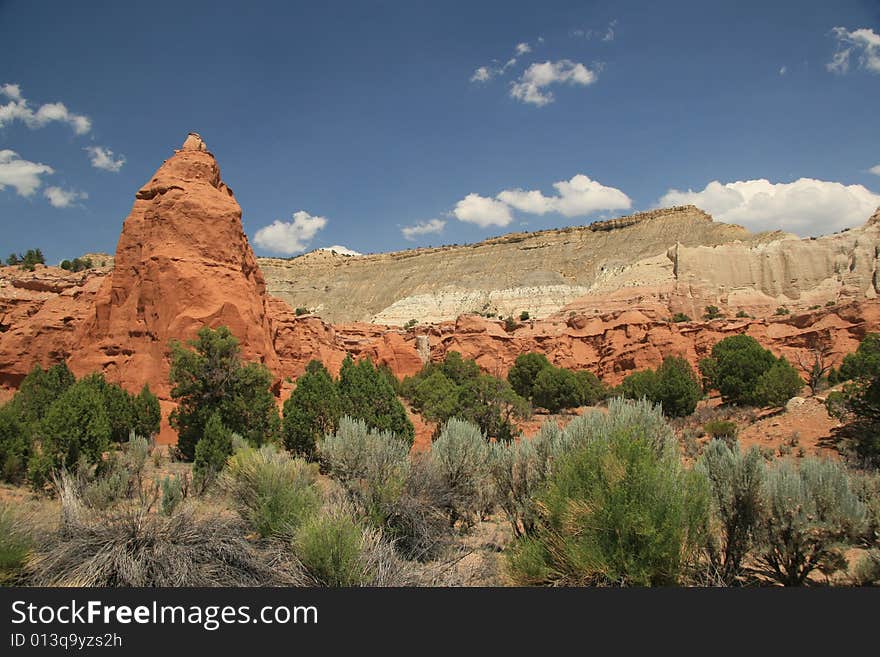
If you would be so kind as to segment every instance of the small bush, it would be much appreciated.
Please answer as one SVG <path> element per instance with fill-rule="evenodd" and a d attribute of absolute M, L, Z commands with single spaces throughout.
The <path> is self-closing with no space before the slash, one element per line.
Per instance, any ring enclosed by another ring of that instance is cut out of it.
<path fill-rule="evenodd" d="M 338 587 L 348 587 L 364 584 L 367 574 L 362 572 L 361 559 L 361 547 L 362 533 L 360 527 L 347 515 L 322 515 L 313 517 L 304 523 L 295 534 L 294 545 L 295 552 L 309 572 L 323 585 Z"/>
<path fill-rule="evenodd" d="M 409 320 L 403 325 L 403 329 L 408 331 L 413 328 L 418 324 L 418 320 L 417 320 L 413 318 Z"/>
<path fill-rule="evenodd" d="M 41 450 L 51 468 L 74 468 L 82 455 L 90 464 L 99 462 L 103 453 L 109 447 L 111 435 L 111 425 L 101 395 L 87 382 L 78 382 L 67 388 L 49 408 L 41 429 L 43 438 Z"/>
<path fill-rule="evenodd" d="M 775 314 L 779 316 L 785 315 L 789 315 L 790 311 L 787 307 L 783 306 L 779 306 L 775 311 Z"/>
<path fill-rule="evenodd" d="M 686 314 L 681 312 L 676 312 L 670 319 L 671 322 L 676 323 L 690 322 L 691 318 Z"/>
<path fill-rule="evenodd" d="M 699 548 L 704 544 L 708 519 L 708 496 L 704 479 L 695 473 L 683 470 L 670 429 L 660 438 L 655 422 L 661 414 L 634 403 L 629 413 L 620 402 L 610 406 L 608 419 L 592 417 L 576 430 L 582 435 L 565 439 L 573 450 L 560 456 L 543 491 L 536 497 L 540 518 L 534 535 L 518 539 L 507 552 L 510 575 L 519 584 L 548 584 L 660 585 L 677 583 Z M 584 434 L 594 437 L 583 442 Z"/>
<path fill-rule="evenodd" d="M 804 459 L 798 468 L 788 462 L 782 462 L 768 472 L 764 488 L 765 510 L 756 528 L 761 546 L 757 556 L 765 575 L 786 586 L 801 586 L 815 569 L 819 569 L 826 574 L 846 564 L 842 557 L 842 548 L 856 538 L 862 530 L 866 517 L 865 507 L 852 490 L 845 468 L 838 463 L 826 460 Z"/>
<path fill-rule="evenodd" d="M 709 435 L 712 439 L 723 442 L 731 447 L 735 445 L 738 432 L 738 427 L 734 422 L 725 420 L 713 420 L 706 423 L 703 427 L 704 432 Z"/>
<path fill-rule="evenodd" d="M 310 312 L 308 308 L 304 307 L 297 307 L 295 310 L 295 314 L 297 317 L 302 316 L 309 313 Z"/>
<path fill-rule="evenodd" d="M 217 516 L 197 517 L 184 507 L 169 516 L 151 513 L 149 507 L 140 505 L 115 507 L 105 514 L 97 514 L 83 505 L 74 487 L 63 476 L 58 490 L 62 501 L 60 529 L 41 538 L 26 561 L 25 572 L 28 584 L 39 586 L 142 587 L 176 587 L 308 585 L 310 581 L 296 561 L 277 551 L 259 548 L 244 539 L 245 529 L 239 521 Z"/>
<path fill-rule="evenodd" d="M 430 457 L 433 465 L 449 492 L 448 514 L 451 526 L 460 519 L 469 527 L 478 518 L 487 501 L 489 478 L 488 468 L 489 448 L 488 443 L 478 427 L 470 423 L 456 419 L 450 419 L 444 426 L 438 439 L 432 444 Z"/>
<path fill-rule="evenodd" d="M 727 585 L 732 584 L 741 574 L 744 560 L 750 552 L 754 542 L 754 530 L 760 519 L 763 508 L 763 489 L 765 474 L 764 462 L 758 450 L 754 448 L 745 453 L 735 447 L 731 449 L 728 444 L 719 440 L 713 440 L 704 450 L 701 458 L 696 467 L 706 478 L 709 483 L 713 529 L 709 536 L 707 551 L 710 565 L 720 581 Z"/>
<path fill-rule="evenodd" d="M 223 476 L 223 486 L 230 494 L 241 517 L 262 537 L 279 536 L 288 537 L 293 535 L 298 527 L 316 513 L 320 503 L 320 494 L 316 486 L 316 467 L 300 459 L 292 459 L 285 453 L 272 446 L 265 446 L 258 449 L 249 447 L 239 450 L 229 458 L 228 466 Z"/>
<path fill-rule="evenodd" d="M 519 316 L 519 320 L 523 322 L 528 320 L 530 319 L 530 315 L 528 311 L 522 311 Z"/>
<path fill-rule="evenodd" d="M 777 406 L 783 406 L 790 399 L 799 393 L 804 385 L 804 381 L 790 363 L 781 357 L 763 374 L 759 377 L 755 389 L 755 395 L 762 405 Z"/>
<path fill-rule="evenodd" d="M 723 315 L 718 307 L 713 305 L 705 306 L 703 318 L 709 321 L 716 319 L 723 318 Z"/>
<path fill-rule="evenodd" d="M 185 476 L 167 476 L 162 479 L 161 486 L 162 496 L 160 509 L 162 514 L 166 516 L 171 516 L 180 504 L 186 497 L 188 492 L 188 482 Z"/>
<path fill-rule="evenodd" d="M 287 449 L 308 459 L 314 458 L 316 444 L 324 435 L 335 431 L 341 412 L 341 404 L 335 383 L 328 372 L 319 361 L 312 361 L 307 371 L 297 379 L 296 387 L 284 404 L 282 431 L 284 444 Z"/>
<path fill-rule="evenodd" d="M 583 399 L 582 385 L 575 374 L 567 369 L 553 367 L 549 367 L 540 371 L 533 383 L 532 390 L 532 399 L 534 404 L 547 410 L 552 413 L 558 413 L 561 409 L 574 408 L 580 405 Z"/>
<path fill-rule="evenodd" d="M 0 506 L 0 587 L 15 583 L 24 566 L 25 560 L 32 545 L 33 541 L 24 524 L 22 519 L 8 503 L 2 502 Z"/>
<path fill-rule="evenodd" d="M 742 310 L 741 310 L 737 312 L 735 316 L 738 318 L 748 318 L 751 316 L 746 312 Z"/>

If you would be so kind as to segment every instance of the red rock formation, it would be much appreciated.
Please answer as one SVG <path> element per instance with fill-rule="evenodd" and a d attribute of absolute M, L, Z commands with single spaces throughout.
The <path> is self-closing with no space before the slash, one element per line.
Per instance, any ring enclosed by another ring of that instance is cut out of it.
<path fill-rule="evenodd" d="M 98 292 L 91 315 L 79 326 L 74 339 L 69 365 L 77 375 L 98 371 L 132 391 L 147 383 L 162 398 L 168 399 L 169 341 L 191 339 L 201 326 L 227 325 L 240 341 L 243 359 L 263 361 L 272 371 L 279 371 L 279 363 L 273 346 L 264 281 L 242 228 L 241 210 L 230 189 L 222 182 L 217 163 L 199 136 L 191 133 L 181 149 L 164 163 L 149 182 L 137 192 L 131 214 L 126 218 L 115 256 L 115 267 Z"/>

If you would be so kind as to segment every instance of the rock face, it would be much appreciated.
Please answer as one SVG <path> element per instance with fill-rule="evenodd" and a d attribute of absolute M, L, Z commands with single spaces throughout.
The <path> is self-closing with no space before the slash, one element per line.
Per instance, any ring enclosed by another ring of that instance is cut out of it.
<path fill-rule="evenodd" d="M 528 233 L 515 233 L 474 244 L 351 257 L 316 251 L 290 260 L 261 258 L 259 262 L 266 276 L 270 293 L 296 307 L 307 306 L 329 322 L 371 321 L 382 324 L 402 325 L 411 319 L 427 322 L 450 320 L 465 312 L 484 312 L 517 316 L 523 311 L 543 318 L 590 292 L 591 287 L 643 259 L 663 254 L 676 243 L 695 246 L 724 244 L 738 240 L 748 244 L 757 244 L 780 237 L 780 233 L 753 235 L 741 227 L 716 222 L 693 205 L 635 214 L 628 220 L 614 220 L 606 230 L 577 227 Z"/>
<path fill-rule="evenodd" d="M 77 375 L 98 371 L 134 392 L 147 381 L 162 399 L 169 397 L 168 368 L 169 341 L 191 339 L 201 326 L 227 325 L 240 341 L 243 358 L 263 362 L 275 372 L 280 366 L 273 345 L 264 280 L 241 226 L 241 209 L 230 190 L 222 181 L 217 163 L 199 136 L 192 132 L 178 151 L 162 165 L 151 180 L 138 191 L 130 215 L 126 218 L 116 252 L 114 267 L 96 295 L 93 308 L 73 338 L 69 364 Z"/>
<path fill-rule="evenodd" d="M 523 311 L 542 319 L 561 311 L 605 313 L 648 301 L 666 316 L 680 311 L 697 318 L 709 304 L 755 315 L 771 316 L 780 304 L 801 311 L 822 303 L 875 298 L 878 288 L 877 255 L 880 250 L 880 211 L 863 226 L 824 237 L 804 239 L 781 232 L 753 234 L 741 227 L 716 222 L 693 205 L 643 212 L 582 227 L 507 235 L 472 245 L 422 249 L 349 258 L 316 251 L 290 260 L 260 259 L 270 292 L 296 306 L 308 306 L 330 322 L 368 321 L 399 326 L 414 318 L 422 322 L 451 321 L 463 313 L 518 315 Z"/>
<path fill-rule="evenodd" d="M 14 267 L 0 267 L 0 387 L 15 388 L 36 363 L 46 367 L 68 357 L 71 353 L 75 330 L 90 312 L 96 295 L 105 278 L 105 271 L 88 271 L 73 273 L 54 267 L 46 267 L 38 265 L 33 273 Z"/>

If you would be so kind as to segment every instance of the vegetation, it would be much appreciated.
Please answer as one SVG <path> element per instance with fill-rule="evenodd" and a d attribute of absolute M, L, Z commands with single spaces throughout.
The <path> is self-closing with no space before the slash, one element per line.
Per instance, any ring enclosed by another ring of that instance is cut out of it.
<path fill-rule="evenodd" d="M 319 361 L 313 360 L 308 365 L 305 373 L 296 380 L 296 387 L 284 404 L 283 415 L 283 441 L 286 448 L 292 452 L 308 459 L 314 458 L 316 444 L 324 435 L 335 432 L 341 413 L 341 400 L 336 385 L 326 368 Z"/>
<path fill-rule="evenodd" d="M 25 560 L 32 545 L 33 541 L 17 512 L 8 504 L 4 502 L 0 504 L 0 586 L 15 584 L 25 564 Z"/>
<path fill-rule="evenodd" d="M 454 417 L 475 423 L 487 437 L 502 440 L 512 440 L 518 433 L 514 420 L 530 415 L 530 407 L 527 401 L 515 392 L 512 386 L 505 380 L 481 373 L 475 361 L 463 359 L 459 353 L 453 351 L 447 353 L 443 363 L 427 363 L 418 374 L 404 380 L 401 386 L 401 395 L 409 400 L 414 409 L 430 420 L 443 424 Z"/>
<path fill-rule="evenodd" d="M 711 501 L 712 531 L 708 534 L 707 555 L 712 574 L 722 583 L 728 585 L 735 583 L 742 575 L 744 560 L 751 550 L 755 541 L 755 530 L 763 512 L 763 489 L 765 474 L 764 459 L 756 448 L 744 452 L 720 440 L 713 440 L 704 450 L 696 468 L 708 481 Z"/>
<path fill-rule="evenodd" d="M 665 414 L 671 417 L 681 417 L 692 414 L 702 396 L 702 387 L 692 367 L 683 357 L 668 356 L 657 370 L 643 370 L 632 374 L 625 378 L 618 390 L 622 396 L 631 399 L 645 398 L 652 402 L 661 404 Z"/>
<path fill-rule="evenodd" d="M 510 574 L 520 584 L 551 583 L 591 585 L 667 585 L 681 582 L 687 565 L 705 542 L 708 520 L 708 495 L 705 481 L 694 472 L 683 470 L 675 441 L 665 432 L 658 435 L 656 428 L 664 423 L 657 412 L 643 405 L 629 418 L 619 403 L 609 408 L 609 417 L 590 415 L 577 430 L 589 436 L 559 458 L 543 490 L 537 494 L 538 522 L 534 535 L 517 539 L 509 555 Z"/>
<path fill-rule="evenodd" d="M 200 330 L 196 339 L 189 341 L 190 350 L 178 342 L 172 343 L 170 378 L 173 387 L 170 395 L 179 403 L 169 419 L 179 436 L 177 448 L 184 458 L 192 460 L 196 454 L 196 445 L 205 433 L 208 420 L 216 413 L 226 430 L 239 434 L 255 446 L 274 441 L 279 432 L 280 422 L 271 389 L 271 375 L 266 367 L 258 363 L 242 364 L 237 340 L 225 326 L 214 329 L 205 327 Z"/>
<path fill-rule="evenodd" d="M 374 366 L 371 360 L 365 358 L 355 363 L 351 357 L 347 356 L 342 365 L 337 386 L 340 403 L 341 414 L 363 420 L 369 427 L 384 431 L 389 431 L 411 444 L 414 439 L 414 428 L 396 394 L 394 387 L 385 374 Z"/>
<path fill-rule="evenodd" d="M 787 307 L 783 306 L 779 306 L 775 311 L 775 315 L 781 316 L 788 315 L 790 314 L 790 310 Z"/>
<path fill-rule="evenodd" d="M 724 316 L 718 307 L 713 305 L 705 306 L 704 312 L 703 319 L 709 321 L 721 318 L 725 317 Z"/>
<path fill-rule="evenodd" d="M 30 271 L 34 271 L 36 265 L 41 264 L 45 265 L 45 259 L 41 251 L 38 247 L 37 249 L 29 249 L 24 255 L 13 253 L 8 256 L 6 263 L 9 266 L 19 266 L 23 269 Z"/>
<path fill-rule="evenodd" d="M 866 464 L 875 466 L 880 465 L 880 334 L 873 333 L 866 335 L 855 352 L 846 356 L 839 370 L 830 378 L 847 382 L 841 391 L 829 394 L 826 403 L 830 413 L 846 424 L 840 433 L 846 448 L 859 460 Z"/>
<path fill-rule="evenodd" d="M 723 442 L 730 447 L 734 447 L 738 431 L 737 425 L 731 421 L 718 419 L 709 421 L 704 425 L 703 430 L 714 440 Z"/>
<path fill-rule="evenodd" d="M 724 403 L 758 406 L 771 405 L 781 405 L 798 393 L 803 386 L 803 381 L 788 361 L 783 358 L 777 358 L 768 350 L 763 348 L 754 338 L 744 335 L 735 335 L 718 342 L 713 347 L 711 357 L 704 359 L 699 364 L 706 386 L 720 391 Z"/>
<path fill-rule="evenodd" d="M 93 261 L 89 258 L 75 258 L 71 261 L 66 259 L 60 263 L 60 267 L 68 271 L 77 272 L 93 268 Z"/>
<path fill-rule="evenodd" d="M 262 537 L 292 537 L 300 526 L 317 513 L 321 497 L 316 485 L 317 468 L 300 459 L 293 458 L 271 445 L 259 448 L 247 447 L 237 450 L 229 460 L 228 467 L 223 476 L 224 487 L 229 493 L 243 519 Z"/>
<path fill-rule="evenodd" d="M 445 424 L 438 439 L 433 443 L 431 451 L 431 462 L 437 473 L 440 481 L 448 492 L 446 508 L 451 526 L 461 519 L 468 527 L 478 519 L 481 511 L 488 506 L 489 474 L 488 470 L 489 446 L 479 428 L 467 422 L 452 418 Z"/>
<path fill-rule="evenodd" d="M 518 356 L 508 374 L 508 381 L 515 392 L 523 398 L 530 400 L 536 405 L 555 413 L 563 409 L 595 404 L 607 396 L 607 389 L 595 375 L 587 371 L 574 372 L 553 366 L 542 353 L 526 353 Z"/>
<path fill-rule="evenodd" d="M 827 574 L 844 566 L 842 547 L 856 538 L 862 529 L 866 517 L 864 505 L 852 489 L 844 466 L 829 460 L 805 459 L 798 468 L 787 462 L 782 462 L 768 472 L 765 487 L 765 510 L 757 524 L 760 547 L 757 555 L 764 574 L 786 586 L 803 585 L 811 573 L 818 568 Z"/>
<path fill-rule="evenodd" d="M 691 318 L 686 314 L 681 312 L 676 312 L 670 319 L 671 322 L 676 323 L 690 322 Z"/>

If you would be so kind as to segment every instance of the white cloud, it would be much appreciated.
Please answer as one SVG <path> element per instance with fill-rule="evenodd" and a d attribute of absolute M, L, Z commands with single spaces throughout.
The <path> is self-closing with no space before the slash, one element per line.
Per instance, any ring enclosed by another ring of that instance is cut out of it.
<path fill-rule="evenodd" d="M 471 82 L 486 82 L 490 80 L 493 76 L 492 72 L 487 66 L 482 66 L 477 68 L 474 73 L 470 79 Z"/>
<path fill-rule="evenodd" d="M 503 202 L 491 198 L 483 197 L 475 193 L 471 193 L 457 203 L 453 212 L 457 219 L 464 222 L 473 223 L 484 228 L 492 225 L 503 226 L 510 224 L 513 219 L 509 206 Z"/>
<path fill-rule="evenodd" d="M 569 34 L 573 37 L 582 38 L 590 40 L 595 38 L 605 42 L 610 42 L 614 40 L 615 36 L 615 28 L 617 24 L 617 20 L 615 19 L 610 22 L 604 30 L 596 29 L 575 29 Z"/>
<path fill-rule="evenodd" d="M 873 174 L 880 176 L 880 164 L 870 167 L 869 172 Z"/>
<path fill-rule="evenodd" d="M 60 102 L 42 104 L 34 111 L 23 96 L 19 85 L 7 83 L 0 86 L 0 95 L 4 96 L 10 100 L 5 104 L 0 104 L 0 128 L 17 120 L 24 122 L 31 129 L 41 128 L 51 122 L 61 122 L 69 124 L 76 134 L 84 134 L 89 132 L 91 128 L 91 122 L 88 117 L 70 112 L 64 104 Z"/>
<path fill-rule="evenodd" d="M 577 174 L 567 181 L 553 183 L 558 195 L 549 197 L 537 190 L 525 191 L 521 189 L 504 190 L 496 196 L 499 200 L 522 212 L 541 215 L 551 212 L 556 212 L 568 217 L 585 216 L 601 210 L 624 210 L 632 207 L 632 200 L 619 189 L 605 186 L 583 174 Z"/>
<path fill-rule="evenodd" d="M 335 245 L 327 247 L 323 247 L 317 250 L 335 252 L 338 254 L 350 256 L 362 256 L 363 254 L 359 252 L 353 250 L 341 245 Z"/>
<path fill-rule="evenodd" d="M 532 49 L 530 45 L 527 42 L 517 43 L 515 51 L 518 56 L 529 53 Z"/>
<path fill-rule="evenodd" d="M 21 159 L 16 152 L 6 149 L 0 151 L 0 191 L 9 186 L 15 188 L 17 193 L 22 196 L 31 196 L 42 183 L 40 176 L 55 173 L 51 166 Z"/>
<path fill-rule="evenodd" d="M 732 182 L 723 184 L 718 181 L 711 182 L 701 191 L 682 191 L 671 189 L 658 201 L 658 206 L 693 204 L 712 214 L 715 219 L 725 222 L 739 224 L 754 230 L 782 229 L 803 236 L 825 234 L 863 223 L 880 204 L 880 197 L 861 185 L 844 185 L 840 183 L 806 178 L 801 178 L 791 183 L 771 183 L 765 179 Z"/>
<path fill-rule="evenodd" d="M 112 172 L 118 172 L 127 160 L 122 154 L 114 158 L 114 152 L 108 148 L 97 146 L 89 146 L 84 149 L 90 154 L 90 160 L 93 167 Z"/>
<path fill-rule="evenodd" d="M 304 251 L 310 241 L 318 231 L 325 227 L 328 219 L 318 216 L 313 216 L 304 211 L 298 211 L 293 214 L 293 219 L 290 223 L 276 220 L 271 224 L 258 230 L 254 237 L 255 244 L 268 251 L 286 255 L 290 255 Z"/>
<path fill-rule="evenodd" d="M 74 190 L 67 190 L 54 186 L 49 186 L 44 191 L 44 195 L 49 201 L 52 206 L 58 208 L 65 208 L 70 206 L 79 200 L 89 198 L 87 193 Z"/>
<path fill-rule="evenodd" d="M 554 62 L 548 61 L 541 63 L 534 63 L 527 68 L 518 81 L 511 84 L 510 96 L 520 101 L 538 106 L 543 106 L 554 101 L 554 97 L 551 92 L 545 91 L 546 87 L 555 84 L 565 84 L 585 86 L 595 83 L 598 78 L 596 71 L 592 71 L 582 64 L 565 59 Z"/>
<path fill-rule="evenodd" d="M 418 236 L 442 232 L 447 222 L 436 218 L 428 221 L 419 222 L 414 225 L 401 228 L 401 232 L 406 240 L 415 240 Z"/>
<path fill-rule="evenodd" d="M 787 67 L 783 65 L 779 68 L 778 73 L 781 76 L 783 76 L 787 74 Z"/>
<path fill-rule="evenodd" d="M 839 74 L 844 74 L 849 71 L 852 54 L 857 54 L 859 67 L 874 73 L 880 73 L 880 35 L 868 28 L 863 28 L 850 31 L 843 27 L 834 27 L 832 32 L 837 42 L 837 49 L 831 60 L 826 66 L 829 71 Z"/>

